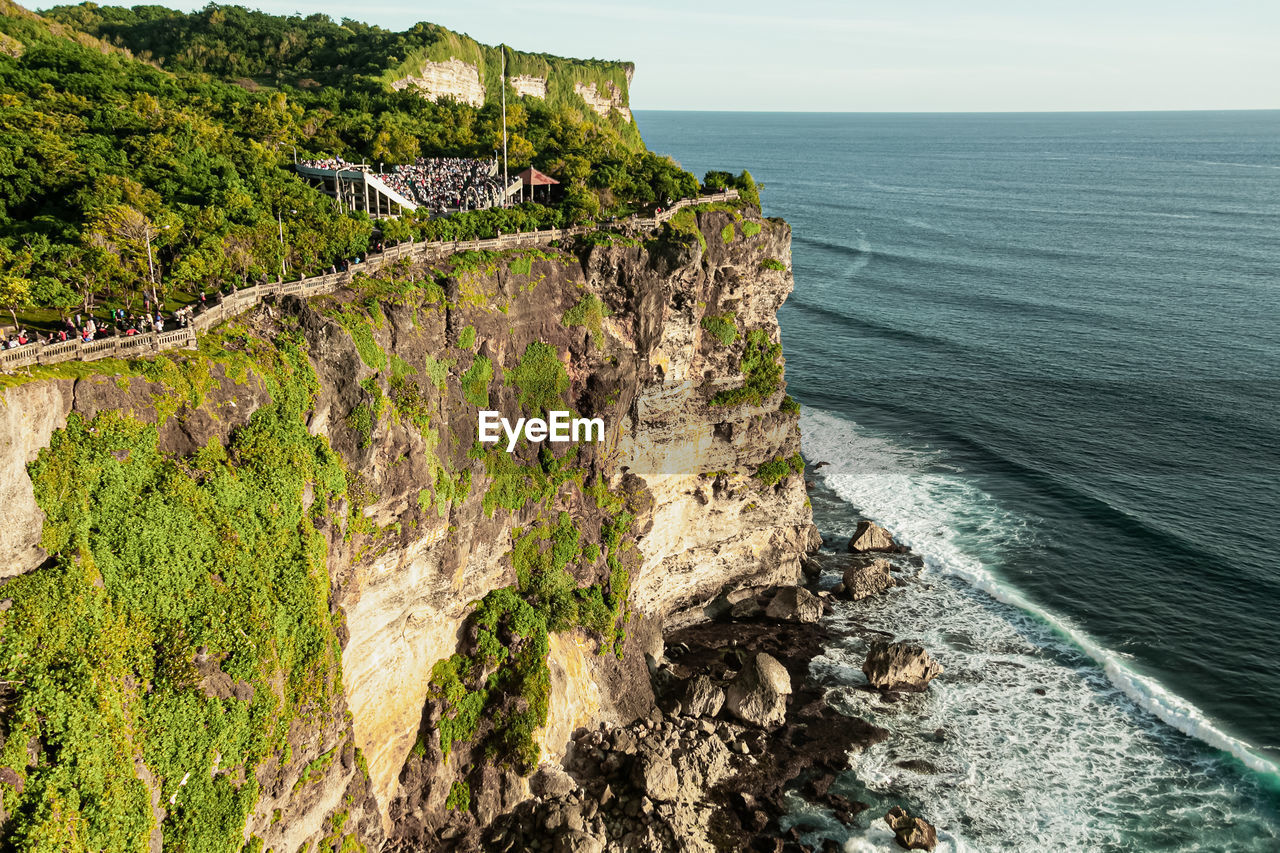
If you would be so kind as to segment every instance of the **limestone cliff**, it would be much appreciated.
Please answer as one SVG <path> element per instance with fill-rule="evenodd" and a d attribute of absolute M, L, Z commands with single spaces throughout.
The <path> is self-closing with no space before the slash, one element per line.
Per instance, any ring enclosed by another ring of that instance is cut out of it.
<path fill-rule="evenodd" d="M 472 831 L 529 795 L 525 775 L 541 760 L 558 760 L 575 729 L 603 719 L 628 722 L 653 706 L 645 655 L 661 655 L 661 629 L 697 620 L 706 602 L 730 587 L 796 581 L 812 525 L 800 469 L 797 407 L 785 395 L 775 313 L 791 289 L 789 228 L 750 209 L 717 205 L 682 212 L 661 234 L 598 233 L 556 249 L 458 255 L 396 268 L 334 297 L 266 303 L 201 342 L 201 352 L 4 379 L 0 448 L 0 562 L 4 677 L 0 825 L 55 846 L 55 825 L 77 832 L 85 846 L 152 847 L 214 832 L 279 852 L 317 841 L 414 850 Z M 55 699 L 21 686 L 53 665 L 39 643 L 103 672 L 83 682 L 102 713 L 70 709 L 65 720 L 94 719 L 126 770 L 106 787 L 91 766 L 103 748 L 45 720 Z M 514 452 L 477 441 L 478 410 L 494 408 L 512 420 L 560 408 L 605 421 L 604 442 L 561 444 L 520 442 Z M 75 637 L 121 630 L 129 623 L 146 663 Z M 106 829 L 66 801 L 68 792 L 123 814 Z M 171 732 L 179 707 L 184 719 L 218 719 L 217 726 Z M 33 620 L 69 634 L 34 636 Z M 49 584 L 69 597 L 54 613 Z"/>
<path fill-rule="evenodd" d="M 414 29 L 415 36 L 427 43 L 402 58 L 395 58 L 381 77 L 391 89 L 413 91 L 432 101 L 449 98 L 476 106 L 497 100 L 500 96 L 504 63 L 503 48 L 478 44 L 471 38 L 425 22 Z M 633 120 L 629 107 L 629 91 L 634 71 L 632 63 L 565 58 L 505 48 L 506 79 L 517 96 L 550 101 L 576 109 L 585 115 L 607 118 L 616 113 L 629 125 Z"/>
<path fill-rule="evenodd" d="M 416 74 L 409 74 L 392 82 L 390 86 L 397 91 L 408 88 L 416 90 L 425 98 L 434 102 L 446 97 L 478 107 L 485 103 L 485 88 L 481 81 L 478 67 L 454 57 L 444 61 L 422 60 Z"/>
<path fill-rule="evenodd" d="M 623 90 L 612 82 L 606 83 L 603 89 L 599 89 L 596 83 L 579 83 L 574 84 L 574 91 L 586 102 L 588 106 L 598 114 L 606 117 L 612 112 L 617 111 L 629 123 L 632 119 L 632 115 L 626 104 Z"/>
<path fill-rule="evenodd" d="M 510 78 L 510 82 L 516 93 L 522 97 L 533 97 L 545 100 L 547 92 L 547 78 L 533 75 L 518 75 Z"/>

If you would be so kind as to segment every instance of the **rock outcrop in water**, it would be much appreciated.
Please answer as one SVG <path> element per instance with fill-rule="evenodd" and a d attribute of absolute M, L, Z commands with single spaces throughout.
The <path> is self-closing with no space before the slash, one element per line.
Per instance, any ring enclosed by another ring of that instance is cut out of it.
<path fill-rule="evenodd" d="M 895 840 L 900 847 L 909 850 L 933 850 L 937 843 L 936 830 L 931 824 L 920 818 L 911 816 L 902 807 L 894 806 L 885 816 L 885 821 L 895 833 Z"/>
<path fill-rule="evenodd" d="M 889 532 L 879 525 L 867 520 L 859 521 L 855 532 L 848 544 L 848 551 L 856 553 L 879 552 L 893 552 L 902 550 L 900 546 L 896 543 Z"/>
<path fill-rule="evenodd" d="M 891 564 L 886 560 L 881 558 L 862 562 L 856 562 L 845 570 L 842 581 L 844 594 L 853 601 L 859 601 L 879 594 L 895 586 L 896 582 L 890 573 Z"/>
<path fill-rule="evenodd" d="M 922 646 L 906 642 L 888 642 L 878 641 L 871 644 L 862 669 L 872 687 L 886 691 L 919 691 L 925 689 L 930 681 L 944 671 L 942 666 L 932 659 Z"/>

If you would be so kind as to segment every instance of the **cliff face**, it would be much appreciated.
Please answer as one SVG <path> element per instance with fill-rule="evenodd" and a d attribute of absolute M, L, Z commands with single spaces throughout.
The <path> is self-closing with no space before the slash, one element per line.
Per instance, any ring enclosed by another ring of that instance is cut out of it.
<path fill-rule="evenodd" d="M 427 47 L 413 50 L 402 59 L 396 60 L 383 74 L 384 81 L 395 90 L 409 89 L 432 101 L 448 97 L 477 107 L 500 98 L 504 57 L 502 48 L 480 44 L 465 36 L 434 25 L 424 24 L 419 26 L 434 39 Z M 629 106 L 629 90 L 635 67 L 630 63 L 595 60 L 583 60 L 522 52 L 505 48 L 505 66 L 508 80 L 518 96 L 552 101 L 574 107 L 586 115 L 593 113 L 606 118 L 616 111 L 627 124 L 633 122 Z"/>
<path fill-rule="evenodd" d="M 416 74 L 410 74 L 391 83 L 392 88 L 398 91 L 407 88 L 414 88 L 425 98 L 434 102 L 443 97 L 448 97 L 460 102 L 479 107 L 485 103 L 485 89 L 481 81 L 478 67 L 451 56 L 447 61 L 436 62 L 425 60 L 421 63 Z"/>
<path fill-rule="evenodd" d="M 615 109 L 629 123 L 632 119 L 632 114 L 627 106 L 623 90 L 614 83 L 608 82 L 604 86 L 602 91 L 595 82 L 590 83 L 575 83 L 574 90 L 587 104 L 590 108 L 600 115 L 606 117 Z"/>
<path fill-rule="evenodd" d="M 630 721 L 652 707 L 645 655 L 661 655 L 661 628 L 698 619 L 704 604 L 729 587 L 796 581 L 812 527 L 798 462 L 798 416 L 784 391 L 775 312 L 791 289 L 789 228 L 753 213 L 721 207 L 683 214 L 659 240 L 599 234 L 564 249 L 464 255 L 395 270 L 338 298 L 268 303 L 201 344 L 201 353 L 13 382 L 4 391 L 0 492 L 7 510 L 0 534 L 7 607 L 0 615 L 10 684 L 35 672 L 32 657 L 13 657 L 31 620 L 56 619 L 39 600 L 44 577 L 73 590 L 87 625 L 125 618 L 155 651 L 151 664 L 112 661 L 113 687 L 93 681 L 116 754 L 132 758 L 123 791 L 96 795 L 130 816 L 111 830 L 137 847 L 210 830 L 193 811 L 219 802 L 220 832 L 286 851 L 314 839 L 417 845 L 448 823 L 484 823 L 529 795 L 524 775 L 541 760 L 558 760 L 574 729 L 602 720 Z M 60 782 L 51 771 L 72 756 L 98 753 L 40 720 L 51 699 L 9 686 L 0 758 L 5 826 L 38 841 L 55 838 L 44 813 L 70 790 L 93 790 L 83 760 Z M 496 409 L 512 421 L 560 408 L 605 421 L 602 443 L 520 443 L 514 452 L 476 441 L 478 410 Z M 245 718 L 213 738 L 152 744 L 151 727 L 173 724 L 162 703 Z M 156 513 L 190 505 L 190 522 L 149 538 Z M 70 821 L 87 848 L 116 837 L 77 813 Z M 134 588 L 158 566 L 176 575 L 143 591 Z M 63 657 L 106 655 L 69 641 L 57 647 Z"/>

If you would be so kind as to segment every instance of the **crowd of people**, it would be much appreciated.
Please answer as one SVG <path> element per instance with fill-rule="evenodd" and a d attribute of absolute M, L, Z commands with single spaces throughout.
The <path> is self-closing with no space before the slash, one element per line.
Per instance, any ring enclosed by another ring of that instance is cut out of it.
<path fill-rule="evenodd" d="M 454 157 L 418 158 L 414 164 L 393 166 L 390 172 L 375 173 L 365 165 L 351 163 L 337 156 L 333 157 L 299 160 L 299 166 L 334 171 L 363 171 L 375 176 L 406 199 L 434 214 L 465 210 L 484 209 L 502 204 L 503 187 L 493 159 Z"/>
<path fill-rule="evenodd" d="M 300 165 L 310 168 L 328 170 L 361 170 L 361 166 L 347 161 L 340 157 L 328 157 L 330 158 L 312 159 L 303 159 L 299 161 Z"/>
<path fill-rule="evenodd" d="M 44 335 L 30 333 L 25 329 L 19 329 L 4 341 L 3 348 L 13 349 L 32 344 L 48 345 L 78 340 L 82 343 L 89 343 L 99 339 L 119 336 L 128 337 L 152 332 L 161 333 L 167 328 L 186 328 L 191 324 L 196 306 L 188 306 L 173 312 L 167 321 L 162 311 L 153 310 L 148 300 L 143 313 L 135 314 L 122 308 L 111 309 L 107 318 L 96 320 L 92 314 L 87 315 L 80 313 L 66 319 L 61 327 Z M 204 305 L 206 298 L 202 292 L 200 305 Z"/>
<path fill-rule="evenodd" d="M 380 174 L 379 178 L 398 193 L 431 213 L 441 213 L 454 210 L 484 209 L 500 204 L 502 199 L 502 181 L 496 174 L 494 161 L 474 158 L 447 157 L 443 158 L 419 158 L 414 164 L 394 166 L 391 172 Z"/>

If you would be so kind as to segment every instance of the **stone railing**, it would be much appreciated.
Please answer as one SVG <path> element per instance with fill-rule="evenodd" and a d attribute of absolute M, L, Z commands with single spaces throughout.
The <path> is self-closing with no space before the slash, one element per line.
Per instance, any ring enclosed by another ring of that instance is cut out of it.
<path fill-rule="evenodd" d="M 164 332 L 102 338 L 87 343 L 75 340 L 50 344 L 29 344 L 13 349 L 0 349 L 0 371 L 9 372 L 25 367 L 50 364 L 73 360 L 88 361 L 111 357 L 138 358 L 174 348 L 196 349 L 196 334 L 244 312 L 269 295 L 292 295 L 307 297 L 328 294 L 351 282 L 357 272 L 373 273 L 404 259 L 418 260 L 465 251 L 498 250 L 540 245 L 591 232 L 595 228 L 579 226 L 572 228 L 510 233 L 493 238 L 461 241 L 409 242 L 390 247 L 345 271 L 285 282 L 266 283 L 241 289 L 229 295 L 219 296 L 216 303 L 194 316 L 189 326 Z M 620 224 L 635 228 L 656 228 L 687 206 L 736 200 L 739 192 L 731 189 L 718 193 L 680 200 L 651 218 L 631 217 Z"/>

